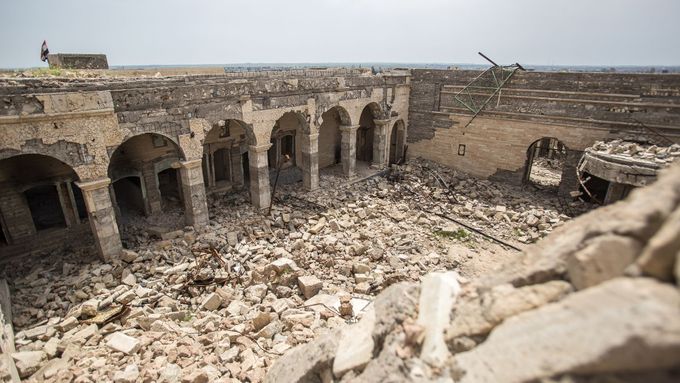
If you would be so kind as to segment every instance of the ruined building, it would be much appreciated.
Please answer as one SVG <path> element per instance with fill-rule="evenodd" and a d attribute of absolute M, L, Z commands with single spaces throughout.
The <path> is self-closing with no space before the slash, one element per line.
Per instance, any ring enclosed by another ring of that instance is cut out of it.
<path fill-rule="evenodd" d="M 2 195 L 0 202 L 1 248 L 2 258 L 43 250 L 75 239 L 92 238 L 101 256 L 111 259 L 121 252 L 118 224 L 127 210 L 149 215 L 162 211 L 164 203 L 182 203 L 186 224 L 200 229 L 208 223 L 207 193 L 248 187 L 252 204 L 264 210 L 271 202 L 270 174 L 287 154 L 291 158 L 281 165 L 290 179 L 302 178 L 304 189 L 317 189 L 319 170 L 341 163 L 344 176 L 353 177 L 359 167 L 383 168 L 405 156 L 430 159 L 480 177 L 515 183 L 529 181 L 535 149 L 552 144 L 561 159 L 560 195 L 580 190 L 576 169 L 585 149 L 597 141 L 638 137 L 657 138 L 648 129 L 676 140 L 680 134 L 678 75 L 518 72 L 497 98 L 468 127 L 462 127 L 472 116 L 452 97 L 477 75 L 476 71 L 443 70 L 393 71 L 377 75 L 354 69 L 235 73 L 161 78 L 119 78 L 87 80 L 4 79 L 0 84 L 0 168 Z M 612 178 L 593 164 L 595 154 L 589 153 L 586 173 L 605 193 Z M 653 177 L 658 164 L 629 177 Z M 626 183 L 638 187 L 645 183 L 635 179 Z"/>
<path fill-rule="evenodd" d="M 627 364 L 643 372 L 638 381 L 672 378 L 678 368 L 677 309 L 678 168 L 672 163 L 680 154 L 680 74 L 569 73 L 517 71 L 501 89 L 485 84 L 471 86 L 479 71 L 396 69 L 376 74 L 364 69 L 335 68 L 225 73 L 110 72 L 60 78 L 0 77 L 0 312 L 0 379 L 33 378 L 51 381 L 265 381 L 298 381 L 504 381 L 580 381 L 580 371 L 616 380 Z M 550 357 L 552 329 L 576 351 L 574 358 Z M 527 332 L 524 323 L 544 330 L 536 344 L 510 335 Z M 575 338 L 557 322 L 565 311 L 583 337 Z M 522 370 L 522 353 L 508 354 L 507 349 L 527 349 L 533 357 Z M 627 352 L 641 343 L 648 352 L 646 359 Z M 571 221 L 566 221 L 597 205 L 609 205 Z M 636 305 L 648 302 L 648 310 L 635 317 Z M 613 330 L 598 338 L 603 323 L 611 323 Z M 425 274 L 455 269 L 459 275 Z M 618 290 L 632 297 L 618 301 Z M 661 375 L 646 374 L 658 366 Z M 497 359 L 495 370 L 484 366 Z M 508 261 L 499 271 L 490 267 Z"/>

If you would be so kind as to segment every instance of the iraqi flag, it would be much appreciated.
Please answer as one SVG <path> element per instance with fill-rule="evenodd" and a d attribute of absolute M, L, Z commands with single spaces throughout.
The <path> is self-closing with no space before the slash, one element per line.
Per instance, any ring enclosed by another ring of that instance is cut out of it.
<path fill-rule="evenodd" d="M 46 41 L 44 40 L 41 47 L 40 59 L 44 62 L 48 60 L 47 59 L 49 52 Z"/>

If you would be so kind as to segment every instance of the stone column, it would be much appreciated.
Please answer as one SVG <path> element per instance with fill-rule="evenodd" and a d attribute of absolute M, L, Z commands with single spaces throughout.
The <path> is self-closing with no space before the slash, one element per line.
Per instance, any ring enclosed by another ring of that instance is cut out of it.
<path fill-rule="evenodd" d="M 268 149 L 273 145 L 269 144 L 257 146 L 249 146 L 249 163 L 250 189 L 251 201 L 254 206 L 259 209 L 265 209 L 269 207 L 271 200 L 268 161 Z"/>
<path fill-rule="evenodd" d="M 243 186 L 244 182 L 244 175 L 242 163 L 241 156 L 240 146 L 233 146 L 230 151 L 231 161 L 231 179 L 233 186 L 239 188 Z"/>
<path fill-rule="evenodd" d="M 350 178 L 354 176 L 356 169 L 356 135 L 360 125 L 355 125 L 351 126 L 347 125 L 340 125 L 341 137 L 341 160 L 343 169 L 343 173 L 346 177 Z"/>
<path fill-rule="evenodd" d="M 141 170 L 142 180 L 141 184 L 144 189 L 145 204 L 147 216 L 148 215 L 162 212 L 162 198 L 158 183 L 158 177 L 155 170 L 154 164 L 151 162 L 143 163 Z"/>
<path fill-rule="evenodd" d="M 122 245 L 109 190 L 110 181 L 109 177 L 97 180 L 88 182 L 78 182 L 76 183 L 82 191 L 86 207 L 91 228 L 99 254 L 106 260 L 111 260 L 118 257 L 122 251 Z"/>
<path fill-rule="evenodd" d="M 185 208 L 185 219 L 187 224 L 193 226 L 198 230 L 207 226 L 209 220 L 204 181 L 203 176 L 201 159 L 180 162 L 180 172 L 183 200 Z"/>
<path fill-rule="evenodd" d="M 386 150 L 387 148 L 387 132 L 388 134 L 390 120 L 388 119 L 382 120 L 376 119 L 374 120 L 375 126 L 374 132 L 373 149 L 373 161 L 372 165 L 377 167 L 381 167 L 386 166 L 387 162 Z"/>
<path fill-rule="evenodd" d="M 311 191 L 316 190 L 319 186 L 319 171 L 318 148 L 318 142 L 319 134 L 311 134 L 309 135 L 302 135 L 301 149 L 302 153 L 303 186 L 307 190 Z"/>

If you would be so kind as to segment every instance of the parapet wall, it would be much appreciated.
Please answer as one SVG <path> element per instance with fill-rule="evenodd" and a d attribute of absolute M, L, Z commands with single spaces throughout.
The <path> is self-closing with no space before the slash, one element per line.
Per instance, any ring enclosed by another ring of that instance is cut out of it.
<path fill-rule="evenodd" d="M 102 54 L 65 54 L 59 53 L 57 54 L 48 54 L 48 61 L 51 68 L 78 69 L 109 69 L 106 55 Z"/>

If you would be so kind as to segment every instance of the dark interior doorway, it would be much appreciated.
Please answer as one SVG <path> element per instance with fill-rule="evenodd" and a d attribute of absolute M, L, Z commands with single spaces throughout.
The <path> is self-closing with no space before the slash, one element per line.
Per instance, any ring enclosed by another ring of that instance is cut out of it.
<path fill-rule="evenodd" d="M 73 182 L 71 184 L 71 188 L 75 202 L 78 216 L 82 220 L 88 218 L 87 213 L 86 205 L 85 204 L 84 197 L 80 188 Z"/>
<path fill-rule="evenodd" d="M 374 127 L 361 127 L 357 132 L 356 159 L 360 161 L 372 162 L 373 158 L 373 145 Z"/>
<path fill-rule="evenodd" d="M 249 156 L 248 152 L 244 152 L 241 157 L 241 161 L 242 163 L 241 165 L 243 169 L 244 181 L 245 182 L 247 183 L 250 179 L 249 172 Z"/>
<path fill-rule="evenodd" d="M 144 200 L 142 191 L 140 178 L 136 176 L 132 176 L 128 177 L 122 178 L 113 183 L 115 197 L 118 206 L 122 214 L 126 214 L 133 213 L 137 215 L 144 215 L 145 210 L 144 205 Z"/>
<path fill-rule="evenodd" d="M 37 231 L 58 227 L 66 227 L 66 221 L 62 209 L 57 189 L 55 185 L 41 185 L 29 189 L 24 192 L 31 214 L 35 227 Z"/>
<path fill-rule="evenodd" d="M 214 167 L 215 181 L 227 181 L 231 179 L 230 175 L 229 162 L 230 152 L 227 148 L 223 148 L 214 152 L 213 156 L 214 162 Z"/>
<path fill-rule="evenodd" d="M 181 192 L 179 188 L 179 179 L 177 170 L 173 168 L 169 168 L 158 173 L 159 190 L 164 203 L 177 203 L 181 202 Z"/>
<path fill-rule="evenodd" d="M 5 229 L 3 221 L 0 218 L 0 246 L 7 245 L 8 243 L 8 241 L 5 235 Z"/>

